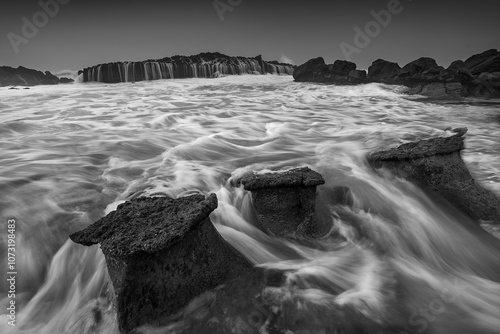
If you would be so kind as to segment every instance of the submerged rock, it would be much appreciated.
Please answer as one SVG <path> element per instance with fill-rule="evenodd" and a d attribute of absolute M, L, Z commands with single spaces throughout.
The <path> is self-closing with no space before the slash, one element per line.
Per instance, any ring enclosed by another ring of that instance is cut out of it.
<path fill-rule="evenodd" d="M 206 198 L 200 194 L 176 199 L 166 197 L 138 198 L 119 205 L 117 209 L 85 229 L 69 236 L 73 241 L 87 246 L 99 243 L 105 256 L 110 277 L 113 285 L 115 306 L 120 330 L 126 333 L 139 326 L 147 323 L 154 324 L 162 317 L 175 313 L 189 303 L 192 298 L 244 273 L 252 267 L 251 263 L 242 256 L 220 236 L 208 217 L 217 206 L 217 199 L 214 193 Z"/>
<path fill-rule="evenodd" d="M 459 153 L 464 147 L 464 140 L 463 136 L 467 131 L 466 127 L 452 130 L 457 133 L 450 137 L 433 138 L 404 144 L 396 148 L 370 154 L 368 159 L 374 168 L 387 168 L 395 173 L 439 194 L 457 208 L 475 220 L 485 220 L 500 223 L 500 200 L 490 191 L 482 187 L 473 179 Z"/>
<path fill-rule="evenodd" d="M 303 237 L 312 237 L 320 235 L 322 231 L 315 218 L 316 186 L 326 183 L 321 175 L 307 167 L 302 167 L 283 172 L 276 172 L 261 174 L 254 173 L 243 178 L 241 181 L 245 189 L 252 192 L 252 198 L 254 207 L 261 223 L 266 230 L 275 236 L 288 238 Z"/>

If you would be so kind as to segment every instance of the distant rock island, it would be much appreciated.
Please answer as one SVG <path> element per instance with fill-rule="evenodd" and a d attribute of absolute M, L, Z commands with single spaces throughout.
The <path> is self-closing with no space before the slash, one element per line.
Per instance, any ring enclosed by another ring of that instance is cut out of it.
<path fill-rule="evenodd" d="M 79 71 L 78 74 L 83 74 L 83 81 L 87 83 L 91 81 L 109 83 L 130 82 L 150 80 L 188 78 L 206 78 L 217 77 L 221 75 L 260 74 L 283 74 L 292 75 L 294 70 L 295 66 L 275 61 L 264 61 L 260 55 L 256 57 L 241 57 L 229 56 L 216 52 L 214 53 L 201 53 L 197 55 L 187 56 L 180 56 L 178 55 L 155 60 L 116 62 L 96 65 Z"/>
<path fill-rule="evenodd" d="M 0 86 L 22 86 L 45 85 L 52 85 L 62 83 L 69 83 L 74 81 L 68 78 L 60 78 L 47 71 L 45 73 L 32 69 L 27 68 L 20 66 L 17 68 L 6 66 L 0 66 Z"/>
<path fill-rule="evenodd" d="M 363 70 L 358 70 L 355 63 L 343 60 L 338 60 L 328 66 L 322 57 L 312 59 L 297 67 L 292 75 L 296 82 L 312 82 L 343 85 L 351 85 L 375 82 L 380 83 L 399 85 L 404 85 L 410 88 L 408 93 L 440 98 L 478 97 L 483 98 L 500 98 L 500 53 L 495 48 L 470 57 L 466 61 L 459 60 L 455 61 L 447 68 L 438 65 L 434 59 L 425 57 L 420 58 L 407 64 L 401 68 L 397 63 L 381 59 L 375 60 L 368 69 L 368 73 Z"/>

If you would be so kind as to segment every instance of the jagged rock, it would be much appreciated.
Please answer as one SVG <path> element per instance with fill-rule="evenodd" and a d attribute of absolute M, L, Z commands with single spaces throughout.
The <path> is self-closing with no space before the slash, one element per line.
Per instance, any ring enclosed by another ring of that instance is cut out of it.
<path fill-rule="evenodd" d="M 356 70 L 356 64 L 352 62 L 343 60 L 336 60 L 333 65 L 330 65 L 329 68 L 332 74 L 340 76 L 348 76 L 351 71 Z"/>
<path fill-rule="evenodd" d="M 386 83 L 394 83 L 394 79 L 400 72 L 401 68 L 398 64 L 394 62 L 390 62 L 382 59 L 378 59 L 372 63 L 372 64 L 368 69 L 368 73 L 367 78 L 371 81 Z"/>
<path fill-rule="evenodd" d="M 432 82 L 428 84 L 419 84 L 412 87 L 409 91 L 410 94 L 417 94 L 431 97 L 436 98 L 447 98 L 452 97 L 457 98 L 461 97 L 462 91 L 462 85 L 457 82 L 448 83 L 438 82 Z"/>
<path fill-rule="evenodd" d="M 0 86 L 18 85 L 22 86 L 43 85 L 49 85 L 58 84 L 65 81 L 61 81 L 59 78 L 47 71 L 45 73 L 32 69 L 30 69 L 20 66 L 18 68 L 14 68 L 7 66 L 0 66 Z"/>
<path fill-rule="evenodd" d="M 321 175 L 307 167 L 288 170 L 290 171 L 259 174 L 255 173 L 244 177 L 241 181 L 245 189 L 252 192 L 252 198 L 254 207 L 261 223 L 266 230 L 275 236 L 288 238 L 316 236 L 322 232 L 316 221 L 315 214 L 316 186 L 326 183 Z"/>
<path fill-rule="evenodd" d="M 148 323 L 154 324 L 162 317 L 170 315 L 187 305 L 192 298 L 248 271 L 253 266 L 220 236 L 208 217 L 217 206 L 217 199 L 214 193 L 206 198 L 200 194 L 176 199 L 167 197 L 139 198 L 120 204 L 116 210 L 85 229 L 69 236 L 73 241 L 87 246 L 99 243 L 104 254 L 114 291 L 114 299 L 119 327 L 122 332 L 127 333 L 138 326 Z"/>
<path fill-rule="evenodd" d="M 410 78 L 415 75 L 423 72 L 430 69 L 438 67 L 437 63 L 434 59 L 426 57 L 422 57 L 405 65 L 400 71 L 396 79 L 400 81 L 406 80 L 406 79 Z"/>
<path fill-rule="evenodd" d="M 294 80 L 298 82 L 307 82 L 312 81 L 319 80 L 318 75 L 322 72 L 327 69 L 324 65 L 326 65 L 324 60 L 321 56 L 317 58 L 311 59 L 305 63 L 299 66 L 294 70 L 293 75 Z"/>
<path fill-rule="evenodd" d="M 470 69 L 472 74 L 475 75 L 479 74 L 483 72 L 496 72 L 500 71 L 500 53 L 495 49 L 491 49 L 479 54 L 474 55 L 469 58 L 464 62 L 466 66 Z"/>
<path fill-rule="evenodd" d="M 481 187 L 472 177 L 461 157 L 460 152 L 464 147 L 464 140 L 463 136 L 467 129 L 461 128 L 453 130 L 458 133 L 453 136 L 428 139 L 404 144 L 396 148 L 370 154 L 368 160 L 374 168 L 387 168 L 395 173 L 439 194 L 460 210 L 475 220 L 486 220 L 500 223 L 500 200 L 490 191 Z"/>

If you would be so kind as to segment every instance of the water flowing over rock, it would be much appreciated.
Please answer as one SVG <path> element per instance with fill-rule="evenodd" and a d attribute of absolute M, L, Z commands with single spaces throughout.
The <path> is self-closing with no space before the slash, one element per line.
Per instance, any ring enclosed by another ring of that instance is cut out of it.
<path fill-rule="evenodd" d="M 152 80 L 182 78 L 212 78 L 220 75 L 263 74 L 283 74 L 292 75 L 294 66 L 273 61 L 268 62 L 263 60 L 261 56 L 253 57 L 233 57 L 218 53 L 201 53 L 201 54 L 190 56 L 180 56 L 166 57 L 162 59 L 133 62 L 120 62 L 101 64 L 80 70 L 78 74 L 83 74 L 83 81 L 86 82 L 92 81 L 109 83 L 130 82 Z"/>
<path fill-rule="evenodd" d="M 52 85 L 62 83 L 68 83 L 74 80 L 66 78 L 61 78 L 61 79 L 47 71 L 45 73 L 32 69 L 27 68 L 20 66 L 18 68 L 14 68 L 7 66 L 0 66 L 0 86 L 17 85 L 21 86 L 44 85 Z"/>
<path fill-rule="evenodd" d="M 245 189 L 252 192 L 252 196 L 253 204 L 260 221 L 264 228 L 272 234 L 281 237 L 289 238 L 318 236 L 321 232 L 315 217 L 316 186 L 326 183 L 321 175 L 307 167 L 303 167 L 283 172 L 277 172 L 261 174 L 257 173 L 245 176 L 241 181 Z"/>
<path fill-rule="evenodd" d="M 188 304 L 192 298 L 217 286 L 229 279 L 241 275 L 253 266 L 220 236 L 208 217 L 217 206 L 217 199 L 214 193 L 206 198 L 202 195 L 196 195 L 175 199 L 167 197 L 139 198 L 120 204 L 116 210 L 83 230 L 69 236 L 73 241 L 88 246 L 99 243 L 105 256 L 114 291 L 114 299 L 120 331 L 126 333 L 139 326 L 148 323 L 155 323 L 160 318 L 174 313 Z"/>
<path fill-rule="evenodd" d="M 441 137 L 407 143 L 393 149 L 372 153 L 368 158 L 374 168 L 386 168 L 392 171 L 397 175 L 404 177 L 440 195 L 461 211 L 476 220 L 485 220 L 500 223 L 500 200 L 490 191 L 482 187 L 473 179 L 461 157 L 460 152 L 464 147 L 464 140 L 463 136 L 467 131 L 466 127 L 452 130 L 457 133 L 450 137 Z"/>
<path fill-rule="evenodd" d="M 417 94 L 435 98 L 458 98 L 470 96 L 488 98 L 500 98 L 500 53 L 495 50 L 489 50 L 478 55 L 473 56 L 465 61 L 454 61 L 447 69 L 438 65 L 434 59 L 427 57 L 421 57 L 407 64 L 402 68 L 396 63 L 378 59 L 369 67 L 367 75 L 351 72 L 357 67 L 354 63 L 338 60 L 332 65 L 325 65 L 323 58 L 315 58 L 296 68 L 294 72 L 294 79 L 298 82 L 313 82 L 343 85 L 358 84 L 374 82 L 398 85 L 403 85 L 409 87 L 408 94 Z M 341 70 L 347 63 L 352 71 L 346 74 Z"/>

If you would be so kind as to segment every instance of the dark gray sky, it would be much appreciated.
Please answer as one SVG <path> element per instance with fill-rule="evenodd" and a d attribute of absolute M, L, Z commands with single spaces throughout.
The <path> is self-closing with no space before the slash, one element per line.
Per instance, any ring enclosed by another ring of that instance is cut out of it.
<path fill-rule="evenodd" d="M 0 65 L 20 66 L 53 71 L 68 69 L 75 70 L 101 63 L 124 60 L 141 60 L 182 54 L 189 55 L 207 51 L 217 51 L 230 55 L 253 56 L 260 54 L 267 60 L 280 60 L 284 55 L 298 65 L 313 57 L 322 56 L 328 64 L 345 57 L 339 45 L 343 42 L 355 47 L 355 26 L 364 31 L 368 23 L 375 20 L 370 11 L 379 12 L 396 0 L 308 0 L 304 1 L 260 0 L 217 0 L 233 9 L 224 12 L 222 21 L 215 8 L 213 0 L 133 1 L 59 0 L 68 4 L 61 4 L 53 17 L 43 14 L 39 2 L 48 4 L 57 0 L 28 0 L 24 1 L 3 1 L 0 5 Z M 349 57 L 361 68 L 366 68 L 377 58 L 395 61 L 403 65 L 421 56 L 434 57 L 442 66 L 448 66 L 453 60 L 462 59 L 491 48 L 500 49 L 500 0 L 455 1 L 433 0 L 400 0 L 397 14 L 392 14 L 385 27 L 380 26 L 379 32 L 372 24 L 372 38 Z M 40 25 L 35 33 L 24 27 L 26 21 Z"/>

